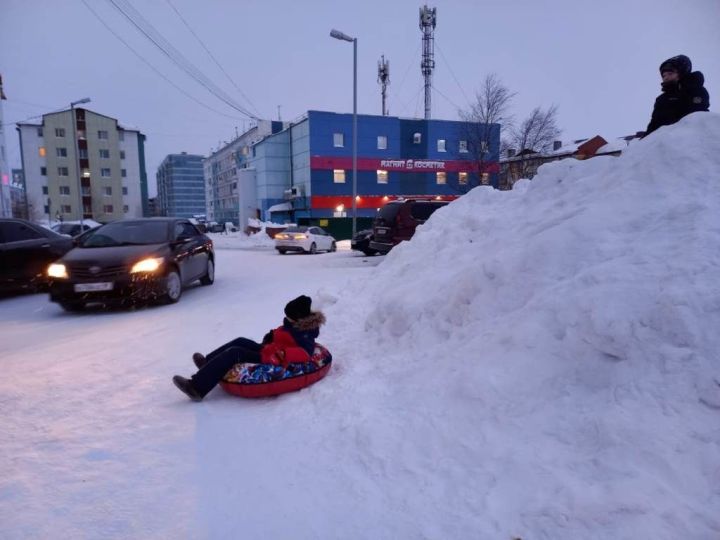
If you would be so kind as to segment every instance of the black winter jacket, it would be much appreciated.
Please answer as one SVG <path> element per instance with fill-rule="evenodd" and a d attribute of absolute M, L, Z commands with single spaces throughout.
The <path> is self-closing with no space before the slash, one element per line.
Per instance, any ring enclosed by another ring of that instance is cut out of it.
<path fill-rule="evenodd" d="M 692 112 L 709 110 L 709 95 L 704 86 L 704 77 L 701 72 L 697 71 L 682 76 L 678 82 L 662 83 L 663 93 L 656 98 L 651 120 L 646 130 L 645 137 L 662 126 L 673 124 Z"/>

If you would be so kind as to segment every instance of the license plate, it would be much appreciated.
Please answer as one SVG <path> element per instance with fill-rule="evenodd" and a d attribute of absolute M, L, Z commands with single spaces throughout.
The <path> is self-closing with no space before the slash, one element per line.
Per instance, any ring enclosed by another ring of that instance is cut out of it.
<path fill-rule="evenodd" d="M 105 291 L 109 291 L 113 289 L 113 282 L 100 282 L 96 283 L 74 284 L 74 292 L 90 292 Z"/>

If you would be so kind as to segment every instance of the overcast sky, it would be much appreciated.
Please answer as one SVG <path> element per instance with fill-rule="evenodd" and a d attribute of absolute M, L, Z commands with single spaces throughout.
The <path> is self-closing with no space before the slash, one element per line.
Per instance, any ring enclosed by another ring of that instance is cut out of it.
<path fill-rule="evenodd" d="M 555 0 L 547 3 L 534 0 L 442 0 L 427 4 L 437 10 L 432 118 L 457 119 L 457 108 L 466 108 L 485 75 L 495 72 L 516 95 L 512 111 L 520 119 L 537 106 L 557 105 L 563 141 L 600 134 L 609 139 L 645 129 L 659 88 L 658 64 L 670 56 L 686 53 L 705 76 L 713 111 L 720 105 L 720 0 Z M 352 112 L 352 44 L 329 38 L 332 27 L 358 38 L 358 113 L 381 114 L 380 88 L 377 82 L 377 63 L 383 53 L 390 62 L 389 114 L 422 118 L 421 32 L 418 27 L 419 1 L 401 0 L 327 1 L 220 0 L 115 0 L 117 4 L 129 3 L 193 65 L 242 107 L 263 118 L 293 120 L 309 109 Z M 107 0 L 0 0 L 0 67 L 8 100 L 4 102 L 4 122 L 14 122 L 69 105 L 71 101 L 90 96 L 89 109 L 118 119 L 123 125 L 135 127 L 147 135 L 146 152 L 151 195 L 155 193 L 155 170 L 166 154 L 184 151 L 206 155 L 248 124 L 248 119 L 193 80 L 147 39 Z M 13 125 L 5 127 L 11 167 L 20 167 L 20 152 Z M 183 18 L 222 67 L 221 71 L 184 23 Z M 105 24 L 154 67 L 150 67 L 106 28 Z"/>

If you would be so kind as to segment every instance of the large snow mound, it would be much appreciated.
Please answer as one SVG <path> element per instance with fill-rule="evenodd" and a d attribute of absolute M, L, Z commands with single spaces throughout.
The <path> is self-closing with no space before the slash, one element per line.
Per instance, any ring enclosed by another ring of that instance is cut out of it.
<path fill-rule="evenodd" d="M 339 362 L 332 384 L 340 385 L 348 400 L 331 411 L 329 424 L 348 440 L 348 452 L 338 460 L 367 473 L 369 487 L 363 492 L 383 516 L 378 529 L 404 537 L 489 538 L 720 538 L 720 114 L 697 112 L 629 147 L 621 156 L 557 162 L 543 166 L 534 180 L 521 182 L 509 193 L 480 187 L 435 213 L 411 241 L 394 248 L 370 279 L 341 292 L 320 291 L 330 320 L 324 334 L 332 349 L 332 334 L 343 335 L 333 351 L 336 359 L 354 358 L 354 362 Z M 413 518 L 393 521 L 398 514 Z"/>

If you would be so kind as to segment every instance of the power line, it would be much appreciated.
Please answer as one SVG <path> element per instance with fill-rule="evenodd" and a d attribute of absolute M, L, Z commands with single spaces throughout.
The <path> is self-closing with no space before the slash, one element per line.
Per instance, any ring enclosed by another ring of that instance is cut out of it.
<path fill-rule="evenodd" d="M 184 95 L 193 101 L 206 108 L 216 113 L 229 118 L 238 119 L 238 117 L 229 115 L 215 109 L 199 100 L 187 92 L 171 80 L 156 68 L 133 48 L 103 20 L 97 12 L 90 6 L 86 0 L 81 0 L 91 13 L 100 21 L 102 25 L 122 43 L 136 56 L 149 67 L 158 75 Z"/>
<path fill-rule="evenodd" d="M 455 107 L 457 111 L 461 111 L 462 109 L 455 103 L 451 100 L 433 85 L 432 88 L 434 90 L 440 95 L 449 103 L 454 107 Z"/>
<path fill-rule="evenodd" d="M 190 32 L 196 39 L 214 62 L 252 108 L 254 111 L 259 113 L 259 111 L 252 101 L 246 96 L 242 90 L 222 66 L 198 35 L 194 31 L 170 0 L 165 0 L 168 4 L 178 16 Z"/>
<path fill-rule="evenodd" d="M 443 60 L 447 66 L 453 78 L 460 89 L 468 105 L 471 105 L 471 101 L 466 94 L 464 90 L 460 84 L 459 81 L 446 58 L 444 54 L 439 46 L 436 42 L 435 44 Z"/>
<path fill-rule="evenodd" d="M 238 104 L 211 81 L 191 63 L 174 47 L 136 10 L 125 0 L 108 0 L 121 14 L 174 63 L 219 99 L 248 118 L 256 119 L 258 117 Z M 118 4 L 123 3 L 124 8 Z"/>

